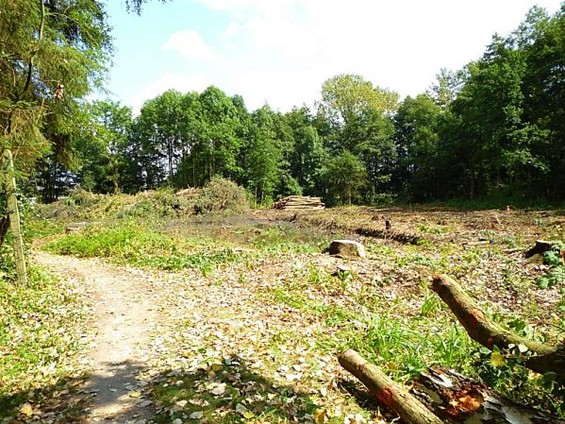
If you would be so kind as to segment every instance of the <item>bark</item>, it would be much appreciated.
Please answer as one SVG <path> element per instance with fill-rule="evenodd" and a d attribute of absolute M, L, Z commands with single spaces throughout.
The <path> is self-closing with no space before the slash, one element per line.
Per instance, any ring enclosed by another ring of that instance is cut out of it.
<path fill-rule="evenodd" d="M 466 330 L 471 338 L 491 350 L 495 346 L 502 348 L 508 348 L 510 344 L 517 345 L 521 344 L 539 356 L 531 358 L 526 364 L 529 369 L 542 374 L 548 371 L 552 371 L 563 375 L 563 357 L 565 346 L 558 347 L 537 342 L 517 335 L 489 319 L 473 299 L 451 278 L 445 275 L 439 275 L 433 279 L 432 288 L 449 307 Z M 560 358 L 560 361 L 554 360 Z"/>
<path fill-rule="evenodd" d="M 350 349 L 340 354 L 338 358 L 340 364 L 348 371 L 360 380 L 379 401 L 387 407 L 395 412 L 408 424 L 441 424 L 443 421 L 436 416 L 407 391 L 388 377 L 376 366 L 368 362 L 355 351 Z"/>
<path fill-rule="evenodd" d="M 555 352 L 545 355 L 533 356 L 526 361 L 525 366 L 530 369 L 542 374 L 548 372 L 553 372 L 557 375 L 558 381 L 565 385 L 565 345 L 563 345 L 558 347 Z"/>
<path fill-rule="evenodd" d="M 428 373 L 424 374 L 415 382 L 411 392 L 416 397 L 445 422 L 452 423 L 477 423 L 486 422 L 490 423 L 513 424 L 532 423 L 563 424 L 562 420 L 548 416 L 530 407 L 518 404 L 497 394 L 483 385 L 451 370 L 430 369 Z"/>
<path fill-rule="evenodd" d="M 13 160 L 11 150 L 5 149 L 2 156 L 3 162 L 3 170 L 5 174 L 5 178 L 4 182 L 7 200 L 7 207 L 9 218 L 10 227 L 12 232 L 13 243 L 15 259 L 17 278 L 20 285 L 27 285 L 27 271 L 23 239 L 20 223 L 20 217 L 16 194 L 16 184 L 14 172 Z"/>

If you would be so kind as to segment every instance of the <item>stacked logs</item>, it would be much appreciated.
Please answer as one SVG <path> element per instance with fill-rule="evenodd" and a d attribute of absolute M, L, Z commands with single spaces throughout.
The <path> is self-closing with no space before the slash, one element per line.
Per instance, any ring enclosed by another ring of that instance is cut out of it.
<path fill-rule="evenodd" d="M 277 201 L 272 207 L 276 209 L 287 210 L 309 210 L 324 209 L 325 206 L 320 197 L 301 196 L 295 195 L 291 195 L 283 198 Z"/>

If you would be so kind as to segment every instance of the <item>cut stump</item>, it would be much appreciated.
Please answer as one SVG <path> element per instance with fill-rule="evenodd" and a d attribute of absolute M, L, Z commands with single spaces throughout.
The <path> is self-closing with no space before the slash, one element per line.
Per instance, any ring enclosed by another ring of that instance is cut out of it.
<path fill-rule="evenodd" d="M 330 243 L 329 250 L 329 255 L 340 255 L 346 257 L 366 257 L 366 252 L 364 246 L 360 243 L 356 241 L 348 240 L 335 240 Z"/>

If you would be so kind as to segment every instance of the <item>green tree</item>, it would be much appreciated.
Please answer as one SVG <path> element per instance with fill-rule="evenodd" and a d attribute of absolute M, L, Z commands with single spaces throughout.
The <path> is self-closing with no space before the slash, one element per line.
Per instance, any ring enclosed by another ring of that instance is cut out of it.
<path fill-rule="evenodd" d="M 352 204 L 352 202 L 360 198 L 360 190 L 367 184 L 367 172 L 363 163 L 354 155 L 348 151 L 344 151 L 341 155 L 326 160 L 325 164 L 321 171 L 322 179 L 325 186 L 326 196 L 326 201 L 330 204 Z"/>
<path fill-rule="evenodd" d="M 80 110 L 80 100 L 100 83 L 108 61 L 111 43 L 103 7 L 95 0 L 35 0 L 0 0 L 0 149 L 2 153 L 2 173 L 0 179 L 10 206 L 11 215 L 0 218 L 0 228 L 6 228 L 5 223 L 9 220 L 12 227 L 19 281 L 25 283 L 26 275 L 17 203 L 15 199 L 15 184 L 14 161 L 19 169 L 30 170 L 38 158 L 46 154 L 49 148 L 60 157 L 67 153 L 76 129 L 74 117 Z M 4 232 L 0 236 L 0 244 L 4 241 Z"/>
<path fill-rule="evenodd" d="M 234 180 L 238 179 L 242 171 L 236 160 L 241 146 L 241 139 L 237 137 L 240 130 L 239 113 L 231 98 L 218 88 L 211 85 L 198 96 L 202 109 L 201 130 L 197 141 L 193 147 L 192 156 L 193 166 L 198 170 L 196 174 L 199 180 L 195 181 L 199 187 L 211 179 L 216 174 Z"/>
<path fill-rule="evenodd" d="M 442 175 L 445 169 L 440 168 L 442 152 L 440 129 L 444 110 L 429 94 L 422 94 L 415 98 L 407 97 L 400 105 L 394 118 L 395 128 L 395 137 L 397 156 L 393 183 L 396 191 L 404 194 L 407 200 L 414 201 L 432 200 L 440 194 L 440 179 L 437 175 Z"/>
<path fill-rule="evenodd" d="M 85 189 L 102 193 L 115 193 L 121 190 L 122 185 L 127 186 L 131 184 L 132 174 L 135 175 L 131 168 L 133 164 L 129 162 L 128 147 L 131 135 L 132 117 L 131 109 L 112 101 L 96 101 L 90 106 L 92 121 L 89 126 L 90 134 L 77 144 L 76 149 L 80 164 L 77 172 L 77 176 L 81 185 Z"/>
<path fill-rule="evenodd" d="M 185 111 L 183 103 L 183 95 L 175 90 L 169 90 L 155 98 L 145 102 L 136 121 L 136 136 L 140 138 L 144 151 L 150 160 L 145 162 L 146 171 L 148 176 L 149 186 L 156 186 L 166 181 L 171 182 L 177 170 L 182 155 L 183 149 L 187 141 L 185 135 Z"/>
<path fill-rule="evenodd" d="M 289 159 L 291 169 L 291 173 L 305 193 L 310 195 L 319 194 L 320 172 L 326 157 L 326 152 L 323 146 L 323 143 L 314 124 L 314 119 L 306 107 L 295 108 L 290 112 L 285 115 L 288 124 L 291 129 L 294 140 L 294 148 L 291 153 Z"/>
<path fill-rule="evenodd" d="M 398 103 L 398 94 L 388 90 L 373 86 L 371 82 L 367 81 L 361 76 L 353 74 L 342 74 L 329 79 L 324 82 L 322 86 L 322 100 L 320 104 L 320 108 L 330 121 L 338 125 L 343 125 L 355 119 L 359 116 L 370 111 L 378 115 L 393 113 Z"/>
<path fill-rule="evenodd" d="M 254 126 L 253 136 L 250 142 L 246 147 L 245 162 L 245 174 L 247 178 L 247 186 L 254 194 L 256 199 L 259 203 L 263 203 L 271 201 L 275 190 L 280 180 L 280 170 L 282 155 L 280 144 L 276 138 L 275 124 L 273 119 L 274 113 L 266 105 L 256 111 L 252 115 L 252 119 Z"/>
<path fill-rule="evenodd" d="M 555 15 L 550 17 L 543 9 L 535 7 L 531 10 L 524 22 L 515 33 L 515 44 L 525 52 L 527 66 L 523 81 L 524 97 L 524 116 L 531 126 L 517 136 L 523 140 L 522 145 L 529 139 L 531 146 L 527 152 L 520 152 L 512 158 L 522 165 L 522 175 L 528 180 L 532 192 L 555 198 L 565 198 L 565 174 L 562 167 L 565 162 L 565 92 L 565 1 Z"/>

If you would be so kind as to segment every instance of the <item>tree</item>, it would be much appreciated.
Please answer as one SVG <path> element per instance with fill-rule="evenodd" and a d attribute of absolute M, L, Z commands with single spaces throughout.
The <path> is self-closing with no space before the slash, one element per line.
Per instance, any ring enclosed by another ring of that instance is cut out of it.
<path fill-rule="evenodd" d="M 467 77 L 466 72 L 466 68 L 458 71 L 452 71 L 442 68 L 439 74 L 436 75 L 436 82 L 434 82 L 426 94 L 431 98 L 432 98 L 437 105 L 443 108 L 447 108 L 456 98 L 464 83 Z"/>
<path fill-rule="evenodd" d="M 169 90 L 155 98 L 145 102 L 136 121 L 135 130 L 135 136 L 139 139 L 142 146 L 142 150 L 147 156 L 143 163 L 149 187 L 154 187 L 166 181 L 171 183 L 179 164 L 187 142 L 185 121 L 186 116 L 183 95 L 175 90 Z"/>
<path fill-rule="evenodd" d="M 193 159 L 200 170 L 200 179 L 197 185 L 201 185 L 208 181 L 216 174 L 230 179 L 237 179 L 242 170 L 236 162 L 241 145 L 241 141 L 237 136 L 240 128 L 239 113 L 231 99 L 217 87 L 210 86 L 200 94 L 199 101 L 202 107 L 202 127 L 198 142 L 194 145 Z"/>
<path fill-rule="evenodd" d="M 535 161 L 542 160 L 543 168 L 528 157 L 517 158 L 519 163 L 525 163 L 528 167 L 527 174 L 530 179 L 531 191 L 555 198 L 565 198 L 565 176 L 563 172 L 563 164 L 565 160 L 565 92 L 565 3 L 562 3 L 560 10 L 550 18 L 543 9 L 533 7 L 525 21 L 515 33 L 516 43 L 525 52 L 527 68 L 524 77 L 524 116 L 530 124 L 531 130 L 519 136 L 531 138 L 534 142 L 529 151 Z"/>
<path fill-rule="evenodd" d="M 252 114 L 252 120 L 254 124 L 254 132 L 252 140 L 246 149 L 245 160 L 245 174 L 247 178 L 247 186 L 254 193 L 255 197 L 259 203 L 264 203 L 271 200 L 275 189 L 280 179 L 280 167 L 282 156 L 280 146 L 277 142 L 276 138 L 275 125 L 273 121 L 274 112 L 270 110 L 266 105 Z"/>
<path fill-rule="evenodd" d="M 147 2 L 147 0 L 126 0 L 125 3 L 128 11 L 132 11 L 140 15 L 143 7 L 143 4 Z M 168 1 L 169 0 L 158 0 L 163 3 L 164 3 Z"/>
<path fill-rule="evenodd" d="M 306 194 L 318 194 L 319 186 L 320 172 L 326 156 L 322 141 L 314 124 L 314 119 L 306 107 L 294 109 L 285 115 L 285 118 L 292 131 L 294 140 L 294 148 L 291 153 L 289 158 L 291 173 L 296 179 L 299 186 L 303 189 Z"/>
<path fill-rule="evenodd" d="M 128 148 L 131 135 L 132 119 L 132 110 L 113 101 L 96 101 L 90 106 L 91 122 L 89 126 L 90 132 L 81 142 L 77 144 L 76 149 L 80 164 L 77 173 L 78 180 L 83 188 L 92 191 L 102 193 L 115 193 L 120 191 L 123 183 L 127 186 L 131 183 L 131 166 Z"/>
<path fill-rule="evenodd" d="M 413 201 L 431 200 L 441 194 L 438 185 L 440 180 L 437 176 L 446 170 L 439 168 L 442 152 L 439 128 L 442 122 L 442 115 L 446 112 L 428 94 L 422 94 L 415 98 L 407 97 L 400 105 L 394 118 L 396 151 L 397 155 L 393 183 L 396 190 L 404 194 L 408 200 Z"/>
<path fill-rule="evenodd" d="M 385 89 L 373 86 L 371 82 L 364 80 L 361 76 L 353 74 L 342 74 L 329 79 L 324 82 L 322 86 L 322 101 L 320 105 L 321 110 L 328 116 L 330 120 L 339 126 L 346 124 L 360 115 L 370 110 L 376 114 L 379 115 L 392 113 L 395 109 L 398 101 L 398 94 Z"/>
<path fill-rule="evenodd" d="M 398 104 L 398 94 L 375 86 L 358 75 L 344 74 L 327 80 L 322 87 L 322 100 L 319 110 L 333 130 L 328 132 L 331 137 L 326 145 L 334 155 L 339 155 L 345 150 L 353 154 L 364 163 L 370 183 L 365 192 L 364 200 L 368 202 L 375 200 L 378 194 L 390 189 L 391 167 L 393 163 L 395 153 L 393 137 L 394 129 L 390 119 Z"/>
<path fill-rule="evenodd" d="M 366 185 L 367 179 L 367 172 L 363 163 L 354 155 L 350 152 L 344 151 L 341 155 L 327 160 L 321 172 L 326 191 L 326 201 L 330 204 L 352 204 L 353 200 L 359 198 L 360 194 L 360 189 Z"/>
<path fill-rule="evenodd" d="M 80 111 L 80 101 L 95 85 L 100 84 L 109 56 L 111 41 L 103 7 L 96 0 L 0 0 L 0 44 L 2 48 L 0 55 L 0 147 L 3 159 L 3 180 L 13 213 L 11 220 L 17 255 L 23 264 L 23 253 L 15 195 L 15 187 L 12 157 L 19 168 L 29 170 L 38 158 L 45 154 L 50 144 L 55 154 L 62 156 L 66 154 L 76 128 L 72 118 Z M 19 279 L 25 281 L 25 275 L 19 267 Z"/>

